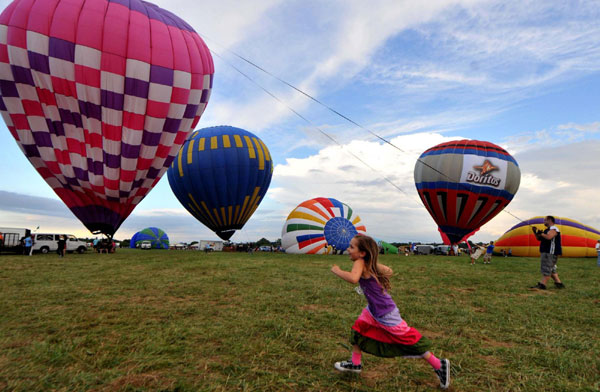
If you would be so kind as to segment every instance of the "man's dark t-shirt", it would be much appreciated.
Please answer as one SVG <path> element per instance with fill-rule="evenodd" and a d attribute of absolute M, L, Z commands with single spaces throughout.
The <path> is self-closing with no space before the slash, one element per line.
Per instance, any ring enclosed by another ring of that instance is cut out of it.
<path fill-rule="evenodd" d="M 560 230 L 556 226 L 552 226 L 545 229 L 542 233 L 547 234 L 550 230 L 554 230 L 558 233 L 555 237 L 550 240 L 546 239 L 542 237 L 540 240 L 540 253 L 547 253 L 558 256 L 562 255 L 561 236 Z"/>

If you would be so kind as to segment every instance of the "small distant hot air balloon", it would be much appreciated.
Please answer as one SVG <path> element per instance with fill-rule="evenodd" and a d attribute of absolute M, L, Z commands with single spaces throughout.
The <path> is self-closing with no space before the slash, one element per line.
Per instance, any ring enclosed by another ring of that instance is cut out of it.
<path fill-rule="evenodd" d="M 151 241 L 151 249 L 169 249 L 169 239 L 166 233 L 162 229 L 154 227 L 148 227 L 135 234 L 133 239 L 132 237 L 133 248 L 136 248 L 139 243 L 146 241 Z"/>
<path fill-rule="evenodd" d="M 282 246 L 287 253 L 312 254 L 322 254 L 331 252 L 334 246 L 336 251 L 346 251 L 352 238 L 358 234 L 366 234 L 366 229 L 360 218 L 350 206 L 332 198 L 319 197 L 305 201 L 298 205 L 288 216 L 282 230 Z"/>
<path fill-rule="evenodd" d="M 235 231 L 242 228 L 260 204 L 269 187 L 273 170 L 273 163 L 269 150 L 262 140 L 252 133 L 242 129 L 229 126 L 216 126 L 195 131 L 182 147 L 168 171 L 169 183 L 175 195 L 184 207 L 196 218 L 224 240 L 231 238 Z"/>
<path fill-rule="evenodd" d="M 415 184 L 421 200 L 437 224 L 445 242 L 455 244 L 464 240 L 495 216 L 510 203 L 518 189 L 520 182 L 520 170 L 516 161 L 506 150 L 490 142 L 471 140 L 459 140 L 440 144 L 425 151 L 417 161 L 414 172 Z"/>
<path fill-rule="evenodd" d="M 137 0 L 122 1 L 92 0 L 15 0 L 0 14 L 0 111 L 9 130 L 30 162 L 79 220 L 93 233 L 102 233 L 111 237 L 136 206 L 160 179 L 203 113 L 211 91 L 214 68 L 209 50 L 192 27 L 175 15 L 148 2 Z"/>

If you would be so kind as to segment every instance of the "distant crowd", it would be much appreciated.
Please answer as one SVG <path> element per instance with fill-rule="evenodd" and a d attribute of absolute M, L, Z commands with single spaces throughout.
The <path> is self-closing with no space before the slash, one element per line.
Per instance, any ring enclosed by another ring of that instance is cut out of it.
<path fill-rule="evenodd" d="M 115 253 L 117 246 L 114 240 L 106 238 L 98 239 L 97 237 L 93 242 L 93 247 L 94 251 L 101 254 L 102 253 Z"/>

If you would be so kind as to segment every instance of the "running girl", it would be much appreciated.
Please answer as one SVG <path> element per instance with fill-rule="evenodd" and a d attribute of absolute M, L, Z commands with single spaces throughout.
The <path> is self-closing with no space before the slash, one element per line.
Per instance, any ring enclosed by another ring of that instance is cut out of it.
<path fill-rule="evenodd" d="M 341 278 L 353 284 L 359 284 L 367 300 L 368 304 L 352 327 L 351 342 L 353 346 L 352 358 L 348 361 L 337 362 L 333 365 L 338 371 L 360 373 L 362 369 L 361 356 L 363 351 L 380 357 L 422 357 L 431 365 L 439 379 L 441 388 L 446 389 L 450 383 L 450 362 L 446 359 L 438 359 L 429 351 L 430 341 L 409 325 L 401 318 L 398 308 L 387 291 L 390 287 L 390 278 L 393 271 L 387 266 L 378 263 L 378 246 L 372 238 L 364 235 L 357 235 L 351 241 L 348 251 L 350 258 L 354 262 L 352 271 L 343 271 L 336 264 L 332 267 L 331 271 Z"/>

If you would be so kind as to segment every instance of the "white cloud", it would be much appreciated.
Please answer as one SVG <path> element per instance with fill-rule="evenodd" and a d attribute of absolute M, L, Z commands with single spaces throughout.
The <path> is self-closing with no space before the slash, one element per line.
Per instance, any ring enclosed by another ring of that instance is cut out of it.
<path fill-rule="evenodd" d="M 436 226 L 418 198 L 414 187 L 413 172 L 416 159 L 425 149 L 441 142 L 461 138 L 457 137 L 447 137 L 437 133 L 421 133 L 396 137 L 392 141 L 396 144 L 405 146 L 407 154 L 402 154 L 380 143 L 353 141 L 344 146 L 376 168 L 377 174 L 357 162 L 339 147 L 326 147 L 316 154 L 303 159 L 289 159 L 275 168 L 276 187 L 270 190 L 269 197 L 282 205 L 282 215 L 286 214 L 302 201 L 315 197 L 334 197 L 350 205 L 362 217 L 371 233 L 392 240 L 404 240 L 439 241 Z M 600 211 L 589 210 L 600 193 L 600 185 L 594 179 L 600 171 L 600 160 L 594 158 L 600 156 L 600 140 L 585 143 L 569 144 L 551 148 L 540 145 L 533 149 L 515 156 L 522 171 L 521 187 L 507 210 L 520 219 L 527 219 L 533 216 L 550 214 L 572 218 L 600 228 Z M 482 240 L 495 239 L 519 221 L 507 213 L 501 213 L 483 227 L 475 238 Z M 406 194 L 399 192 L 382 179 L 383 174 L 404 190 Z"/>
<path fill-rule="evenodd" d="M 232 48 L 244 54 L 249 52 L 255 54 L 252 60 L 291 81 L 310 94 L 317 95 L 322 91 L 341 88 L 372 62 L 373 55 L 391 38 L 402 31 L 428 22 L 452 5 L 469 5 L 474 1 L 448 1 L 416 3 L 399 3 L 395 1 L 379 1 L 366 3 L 361 1 L 342 1 L 327 3 L 315 3 L 316 11 L 311 13 L 312 19 L 306 19 L 309 31 L 301 31 L 302 39 L 293 39 L 294 35 L 299 33 L 288 19 L 275 20 L 265 19 L 255 34 L 246 34 L 246 41 L 252 41 L 251 45 L 240 43 Z M 294 115 L 285 106 L 277 103 L 258 88 L 217 59 L 217 63 L 221 65 L 219 78 L 235 80 L 232 84 L 239 91 L 233 98 L 229 89 L 227 96 L 216 92 L 203 118 L 203 123 L 226 123 L 234 119 L 238 125 L 259 131 Z M 229 54 L 226 59 L 242 69 L 260 84 L 276 94 L 289 106 L 301 112 L 309 108 L 314 111 L 314 106 L 306 97 L 294 92 L 253 69 Z M 293 38 L 283 42 L 277 38 L 283 35 Z M 328 29 L 318 28 L 324 24 Z M 298 12 L 296 8 L 289 12 Z"/>
<path fill-rule="evenodd" d="M 321 150 L 316 154 L 303 159 L 287 159 L 285 164 L 280 164 L 275 167 L 274 176 L 276 183 L 269 191 L 269 198 L 277 201 L 282 207 L 281 215 L 286 216 L 296 205 L 305 200 L 316 197 L 333 197 L 350 205 L 365 221 L 368 231 L 375 235 L 389 240 L 426 238 L 432 240 L 438 238 L 430 231 L 436 227 L 418 198 L 413 179 L 414 164 L 419 155 L 427 148 L 442 142 L 461 138 L 457 137 L 448 138 L 438 133 L 421 133 L 392 138 L 392 143 L 402 146 L 405 152 L 400 152 L 389 146 L 377 142 L 359 141 L 352 141 L 342 147 L 330 146 Z M 373 167 L 376 171 L 369 169 L 346 152 L 346 150 L 356 155 Z M 384 176 L 404 191 L 402 193 L 385 181 Z"/>
<path fill-rule="evenodd" d="M 589 123 L 585 124 L 569 123 L 560 125 L 557 127 L 559 130 L 574 131 L 589 133 L 600 133 L 600 121 L 598 122 Z"/>
<path fill-rule="evenodd" d="M 255 0 L 251 1 L 223 0 L 217 1 L 203 0 L 191 2 L 186 0 L 155 0 L 154 3 L 170 11 L 184 19 L 201 35 L 206 35 L 208 39 L 215 39 L 226 48 L 234 46 L 247 39 L 260 29 L 266 13 L 273 8 L 281 4 L 283 0 Z"/>
<path fill-rule="evenodd" d="M 577 123 L 571 122 L 546 129 L 515 134 L 506 137 L 503 146 L 510 152 L 514 154 L 521 153 L 534 149 L 539 149 L 543 147 L 549 148 L 558 147 L 567 144 L 579 143 L 588 140 L 598 140 L 595 134 L 600 134 L 600 122 L 584 123 Z"/>
<path fill-rule="evenodd" d="M 520 191 L 529 193 L 533 195 L 546 195 L 561 188 L 570 187 L 575 185 L 564 181 L 557 181 L 551 182 L 536 175 L 531 173 L 522 173 L 521 180 Z"/>

